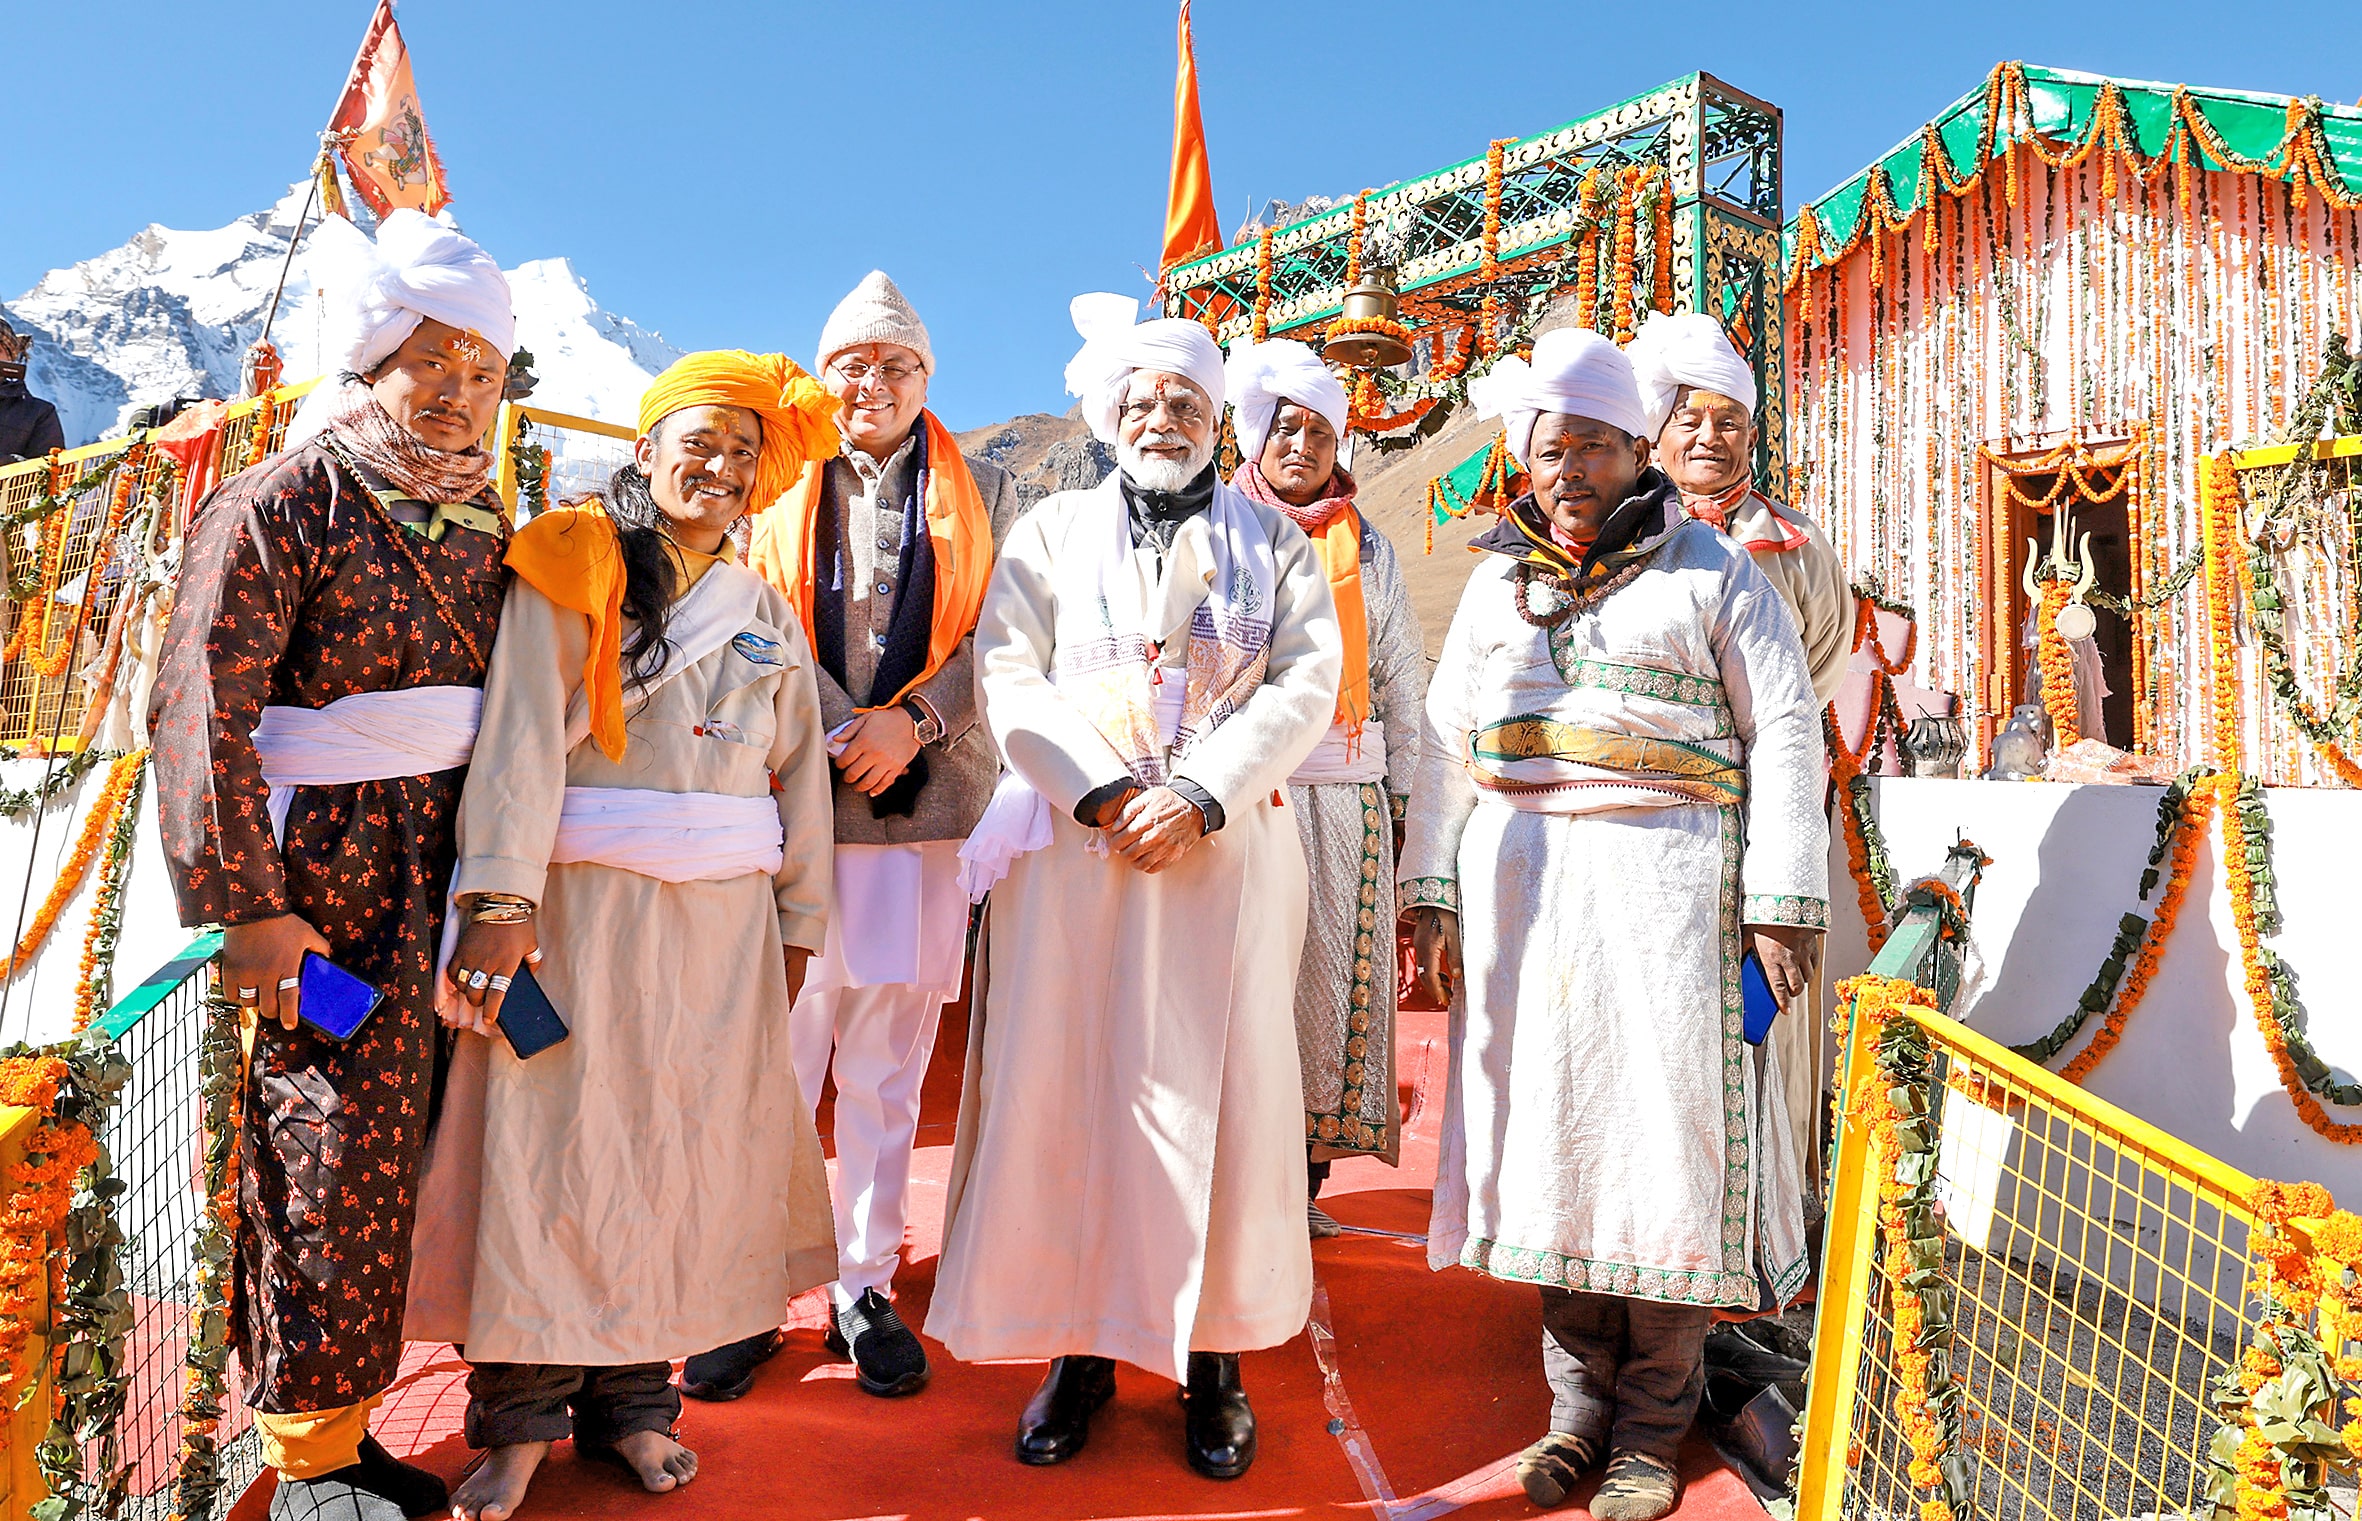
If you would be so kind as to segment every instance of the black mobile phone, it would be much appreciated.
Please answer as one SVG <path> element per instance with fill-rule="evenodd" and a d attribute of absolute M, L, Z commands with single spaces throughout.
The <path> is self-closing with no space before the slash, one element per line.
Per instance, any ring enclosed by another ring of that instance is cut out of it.
<path fill-rule="evenodd" d="M 523 1061 L 567 1039 L 570 1033 L 567 1023 L 550 1002 L 527 966 L 519 966 L 505 995 L 496 1022 L 518 1058 Z"/>
<path fill-rule="evenodd" d="M 353 1035 L 385 997 L 380 989 L 313 950 L 305 952 L 299 971 L 298 1018 L 339 1042 Z"/>

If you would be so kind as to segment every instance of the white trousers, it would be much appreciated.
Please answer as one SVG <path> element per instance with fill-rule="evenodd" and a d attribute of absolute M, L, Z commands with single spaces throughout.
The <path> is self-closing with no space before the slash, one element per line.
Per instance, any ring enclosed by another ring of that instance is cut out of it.
<path fill-rule="evenodd" d="M 832 1193 L 841 1277 L 831 1291 L 840 1308 L 848 1307 L 867 1289 L 889 1290 L 904 1241 L 911 1165 L 923 1085 L 946 996 L 939 991 L 901 983 L 805 991 L 793 1005 L 790 1020 L 794 1060 L 801 1091 L 815 1107 L 833 1060 L 837 1089 L 833 1124 L 837 1171 Z"/>

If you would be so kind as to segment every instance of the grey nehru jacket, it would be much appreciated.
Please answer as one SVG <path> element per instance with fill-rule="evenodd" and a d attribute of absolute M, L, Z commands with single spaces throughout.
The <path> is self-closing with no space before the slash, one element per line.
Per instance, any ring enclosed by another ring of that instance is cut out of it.
<path fill-rule="evenodd" d="M 937 672 L 913 690 L 943 724 L 943 738 L 925 748 L 931 774 L 910 817 L 873 818 L 868 797 L 845 783 L 839 772 L 834 783 L 835 837 L 840 844 L 899 844 L 964 839 L 981 816 L 997 781 L 1000 760 L 978 718 L 973 677 L 973 634 L 968 635 Z M 846 675 L 853 691 L 868 696 L 901 590 L 898 574 L 904 532 L 925 532 L 923 504 L 911 503 L 918 522 L 905 524 L 904 504 L 912 498 L 913 442 L 906 440 L 880 470 L 868 456 L 849 448 L 827 464 L 827 487 L 839 501 L 849 567 L 844 619 Z M 989 516 L 996 550 L 1022 510 L 1014 478 L 990 461 L 969 457 L 966 462 Z M 852 717 L 860 704 L 815 662 L 822 718 L 831 731 Z"/>

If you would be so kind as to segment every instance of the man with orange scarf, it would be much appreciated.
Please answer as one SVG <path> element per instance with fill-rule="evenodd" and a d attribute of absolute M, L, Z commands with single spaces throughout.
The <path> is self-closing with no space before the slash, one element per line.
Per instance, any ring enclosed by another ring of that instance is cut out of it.
<path fill-rule="evenodd" d="M 842 402 L 843 449 L 808 464 L 791 489 L 753 522 L 751 565 L 789 599 L 810 642 L 834 763 L 836 918 L 790 1017 L 794 1060 L 804 1099 L 815 1105 L 833 1064 L 838 1262 L 828 1346 L 853 1361 L 861 1389 L 884 1398 L 918 1392 L 930 1376 L 925 1352 L 889 1298 L 903 1245 L 920 1095 L 943 1004 L 960 993 L 969 905 L 959 886 L 957 850 L 990 799 L 1000 762 L 976 711 L 971 638 L 996 549 L 1021 507 L 1012 477 L 987 460 L 968 460 L 925 403 L 935 360 L 927 329 L 890 278 L 873 270 L 824 324 L 815 365 L 821 382 Z M 689 1359 L 685 1391 L 706 1400 L 741 1396 L 782 1339 L 769 1331 Z"/>
<path fill-rule="evenodd" d="M 1315 1200 L 1334 1160 L 1363 1154 L 1396 1164 L 1401 1150 L 1394 1070 L 1395 975 L 1385 896 L 1394 871 L 1394 823 L 1403 818 L 1419 752 L 1426 665 L 1423 637 L 1389 540 L 1354 504 L 1355 482 L 1336 461 L 1349 414 L 1345 389 L 1308 347 L 1289 339 L 1235 348 L 1226 367 L 1242 462 L 1231 481 L 1249 499 L 1283 512 L 1308 535 L 1326 570 L 1346 646 L 1336 717 L 1323 741 L 1289 779 L 1290 797 L 1311 877 L 1307 935 L 1296 984 L 1295 1017 L 1305 1097 L 1310 1193 Z M 1339 1226 L 1314 1202 L 1308 1210 L 1313 1235 L 1335 1236 Z"/>
<path fill-rule="evenodd" d="M 453 1497 L 464 1521 L 506 1521 L 554 1439 L 626 1464 L 652 1493 L 693 1480 L 698 1462 L 671 1431 L 680 1407 L 669 1358 L 777 1324 L 794 1295 L 827 1280 L 834 1261 L 823 1157 L 788 1057 L 788 1008 L 808 958 L 823 944 L 830 903 L 827 751 L 801 631 L 785 597 L 736 562 L 726 531 L 757 502 L 775 498 L 809 458 L 836 448 L 835 401 L 785 356 L 725 351 L 687 355 L 647 388 L 633 462 L 614 473 L 605 496 L 542 513 L 518 532 L 506 559 L 515 574 L 486 685 L 482 740 L 499 763 L 475 768 L 462 800 L 453 897 L 466 924 L 450 954 L 439 1008 L 447 1022 L 474 1030 L 454 1052 L 421 1195 L 407 1334 L 462 1345 L 471 1367 L 465 1437 L 490 1455 Z M 563 1038 L 542 1047 L 506 1019 L 537 990 L 565 1023 Z"/>

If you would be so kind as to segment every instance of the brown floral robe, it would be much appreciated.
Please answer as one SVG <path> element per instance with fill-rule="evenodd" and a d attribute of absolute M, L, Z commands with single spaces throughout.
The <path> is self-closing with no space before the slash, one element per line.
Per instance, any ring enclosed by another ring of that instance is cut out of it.
<path fill-rule="evenodd" d="M 397 1371 L 418 1177 L 437 1066 L 438 1036 L 431 991 L 464 768 L 428 776 L 295 790 L 283 847 L 273 842 L 265 785 L 250 736 L 266 704 L 317 708 L 352 694 L 433 685 L 480 685 L 503 601 L 502 539 L 454 527 L 439 545 L 394 523 L 320 444 L 271 458 L 223 484 L 202 507 L 191 529 L 151 713 L 161 828 L 183 923 L 234 925 L 294 912 L 319 929 L 337 962 L 385 991 L 386 999 L 348 1042 L 264 1021 L 254 1040 L 242 1101 L 232 1326 L 251 1408 L 280 1413 L 340 1409 L 385 1389 Z"/>

